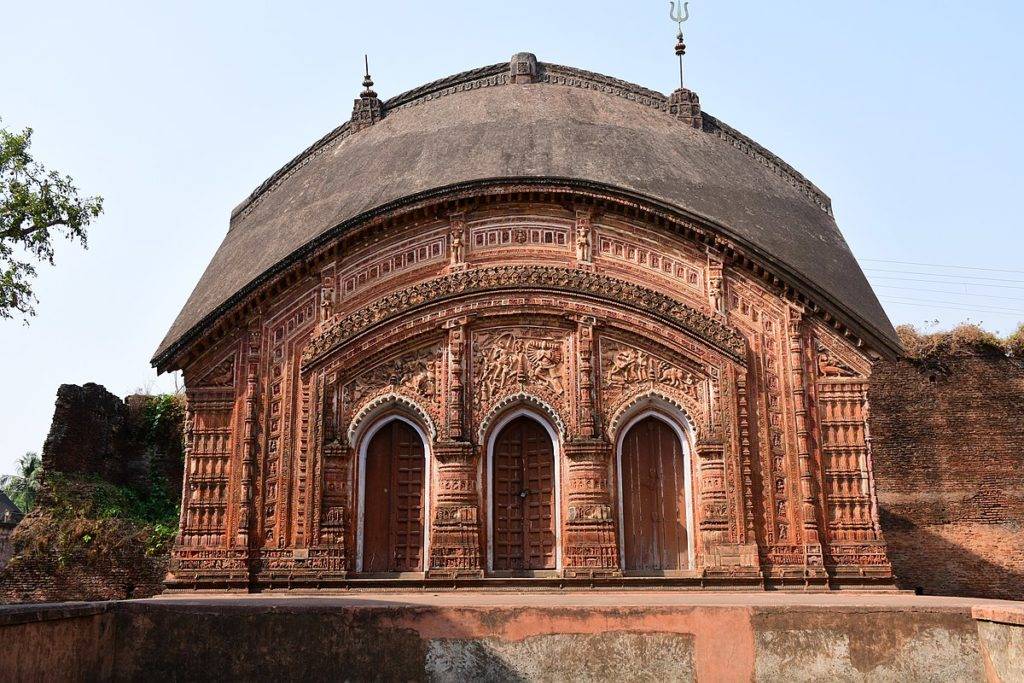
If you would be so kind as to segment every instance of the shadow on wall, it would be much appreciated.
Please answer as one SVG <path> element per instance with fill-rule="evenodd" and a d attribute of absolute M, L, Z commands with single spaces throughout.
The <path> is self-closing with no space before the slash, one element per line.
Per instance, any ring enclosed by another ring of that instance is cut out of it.
<path fill-rule="evenodd" d="M 988 525 L 972 523 L 956 523 L 919 526 L 907 518 L 892 513 L 882 505 L 879 513 L 898 587 L 926 595 L 947 595 L 1014 600 L 1024 600 L 1024 572 L 1000 565 L 986 558 L 1005 558 L 1010 565 L 1024 566 L 1024 527 L 1017 524 Z M 982 550 L 984 556 L 977 553 L 976 549 Z"/>

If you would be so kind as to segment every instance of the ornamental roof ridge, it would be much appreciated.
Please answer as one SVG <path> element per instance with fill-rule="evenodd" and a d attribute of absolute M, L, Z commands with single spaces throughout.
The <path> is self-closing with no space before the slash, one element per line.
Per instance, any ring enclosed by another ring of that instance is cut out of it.
<path fill-rule="evenodd" d="M 538 73 L 533 83 L 575 87 L 597 91 L 626 99 L 639 105 L 669 113 L 669 97 L 659 92 L 631 82 L 579 68 L 537 61 Z M 832 216 L 831 199 L 804 175 L 759 143 L 702 110 L 704 122 L 701 128 L 703 132 L 719 137 L 790 183 L 822 210 Z M 424 84 L 390 98 L 383 103 L 383 116 L 449 95 L 475 89 L 509 84 L 509 63 L 503 62 L 465 71 Z M 322 137 L 297 155 L 262 183 L 231 212 L 231 229 L 237 220 L 245 217 L 268 195 L 293 173 L 325 150 L 330 143 L 346 138 L 365 127 L 346 121 Z"/>

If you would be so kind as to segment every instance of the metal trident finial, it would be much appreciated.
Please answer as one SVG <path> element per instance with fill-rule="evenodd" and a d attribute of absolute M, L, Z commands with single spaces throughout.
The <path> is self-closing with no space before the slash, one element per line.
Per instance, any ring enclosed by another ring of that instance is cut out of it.
<path fill-rule="evenodd" d="M 678 24 L 679 28 L 679 33 L 682 34 L 682 24 L 689 20 L 689 12 L 688 8 L 689 2 L 680 3 L 680 6 L 677 11 L 676 3 L 674 1 L 670 3 L 670 18 Z"/>
<path fill-rule="evenodd" d="M 679 59 L 680 81 L 680 89 L 684 89 L 684 76 L 683 57 L 686 51 L 686 46 L 684 42 L 683 29 L 683 25 L 690 17 L 688 8 L 689 2 L 682 2 L 677 5 L 674 1 L 670 3 L 670 18 L 678 24 L 677 45 L 676 43 L 675 51 Z"/>

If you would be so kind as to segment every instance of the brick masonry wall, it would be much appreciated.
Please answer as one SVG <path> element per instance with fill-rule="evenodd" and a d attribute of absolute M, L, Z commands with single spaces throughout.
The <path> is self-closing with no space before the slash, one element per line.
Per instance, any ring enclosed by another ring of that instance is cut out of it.
<path fill-rule="evenodd" d="M 167 558 L 139 558 L 133 562 L 112 560 L 62 566 L 49 557 L 15 558 L 5 572 L 0 573 L 0 604 L 76 601 L 96 601 L 151 597 L 163 591 L 162 583 L 167 567 Z"/>
<path fill-rule="evenodd" d="M 1024 600 L 1024 365 L 999 354 L 975 352 L 944 356 L 926 363 L 903 360 L 881 363 L 875 370 L 870 391 L 872 443 L 876 485 L 883 528 L 899 587 L 934 594 Z"/>

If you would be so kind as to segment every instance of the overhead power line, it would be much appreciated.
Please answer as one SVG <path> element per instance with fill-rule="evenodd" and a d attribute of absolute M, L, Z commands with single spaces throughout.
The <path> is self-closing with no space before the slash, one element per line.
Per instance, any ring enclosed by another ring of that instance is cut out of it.
<path fill-rule="evenodd" d="M 1024 298 L 1020 297 L 1012 297 L 1000 296 L 986 293 L 956 292 L 945 290 L 928 289 L 924 288 L 904 287 L 896 285 L 890 285 L 882 284 L 875 287 L 877 289 L 886 289 L 915 292 L 945 294 L 955 296 L 964 296 L 988 299 L 996 299 L 1010 301 L 1020 301 L 1024 302 Z"/>
<path fill-rule="evenodd" d="M 871 275 L 870 280 L 890 280 L 904 282 L 912 282 L 936 284 L 949 285 L 973 285 L 981 287 L 1004 289 L 1024 290 L 1024 280 L 1021 285 L 1006 285 L 992 284 L 985 282 L 954 282 L 942 280 L 934 280 L 915 278 L 908 278 L 895 276 L 875 275 Z"/>
<path fill-rule="evenodd" d="M 869 273 L 877 272 L 880 273 L 893 273 L 905 275 L 918 275 L 934 277 L 964 279 L 967 278 L 974 280 L 1001 282 L 1024 283 L 1024 279 L 1017 279 L 997 278 L 975 275 L 950 275 L 939 273 L 889 269 L 873 268 L 866 268 L 865 271 Z"/>
<path fill-rule="evenodd" d="M 947 265 L 916 262 L 908 262 L 892 260 L 876 259 L 865 258 L 860 260 L 866 262 L 891 264 L 916 266 L 934 268 L 942 268 L 964 270 L 970 270 L 1007 273 L 1015 273 L 1024 274 L 1024 270 L 1005 269 L 956 265 Z"/>
<path fill-rule="evenodd" d="M 966 302 L 948 302 L 910 297 L 901 297 L 885 296 L 881 300 L 889 303 L 922 306 L 927 306 L 938 309 L 960 310 L 969 312 L 1001 314 L 1024 316 L 1024 310 L 1013 309 L 981 305 L 973 305 Z"/>

